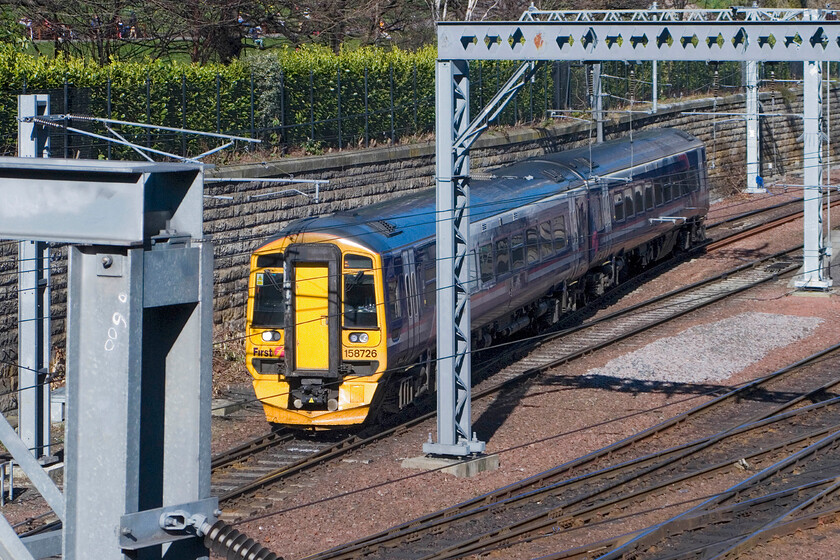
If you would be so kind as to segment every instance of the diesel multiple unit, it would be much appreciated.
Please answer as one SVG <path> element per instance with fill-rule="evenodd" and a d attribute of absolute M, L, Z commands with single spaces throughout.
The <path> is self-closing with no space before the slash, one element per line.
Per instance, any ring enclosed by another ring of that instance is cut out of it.
<path fill-rule="evenodd" d="M 351 211 L 295 221 L 252 254 L 247 313 L 247 366 L 269 422 L 315 428 L 359 425 L 376 412 L 399 410 L 434 388 L 436 272 L 434 191 L 427 191 Z M 542 156 L 496 170 L 491 178 L 471 180 L 470 283 L 473 349 L 483 348 L 522 329 L 548 324 L 652 262 L 704 239 L 704 222 L 709 206 L 704 144 L 688 134 L 671 128 L 635 133 L 633 137 Z"/>

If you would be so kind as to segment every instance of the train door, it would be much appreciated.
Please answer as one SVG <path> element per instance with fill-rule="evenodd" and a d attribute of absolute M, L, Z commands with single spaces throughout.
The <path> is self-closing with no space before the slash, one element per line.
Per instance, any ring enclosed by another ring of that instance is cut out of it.
<path fill-rule="evenodd" d="M 417 264 L 413 250 L 402 251 L 403 275 L 403 281 L 405 288 L 405 307 L 407 328 L 406 333 L 409 348 L 416 348 L 418 344 L 420 315 L 420 302 L 418 284 Z"/>
<path fill-rule="evenodd" d="M 287 375 L 294 376 L 303 375 L 325 377 L 337 376 L 340 350 L 340 315 L 339 302 L 340 272 L 340 250 L 334 246 L 322 244 L 292 244 L 287 251 L 287 261 L 290 278 L 290 311 L 286 317 L 286 328 L 285 349 L 287 365 Z"/>

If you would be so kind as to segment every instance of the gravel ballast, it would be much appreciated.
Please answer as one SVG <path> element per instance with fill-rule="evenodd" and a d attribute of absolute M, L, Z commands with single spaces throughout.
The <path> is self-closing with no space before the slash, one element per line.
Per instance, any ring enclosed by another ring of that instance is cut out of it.
<path fill-rule="evenodd" d="M 822 322 L 822 318 L 751 312 L 747 312 L 712 323 L 690 327 L 677 335 L 660 339 L 637 350 L 614 359 L 601 367 L 589 370 L 586 376 L 687 383 L 696 383 L 722 380 L 760 360 L 770 351 L 808 337 Z"/>

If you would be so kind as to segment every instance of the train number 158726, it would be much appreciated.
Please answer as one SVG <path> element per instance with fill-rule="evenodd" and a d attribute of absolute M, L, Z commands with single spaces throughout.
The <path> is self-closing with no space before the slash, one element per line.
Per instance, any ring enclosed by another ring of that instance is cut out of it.
<path fill-rule="evenodd" d="M 378 354 L 376 349 L 364 348 L 344 348 L 343 353 L 344 359 L 376 358 L 377 358 Z"/>

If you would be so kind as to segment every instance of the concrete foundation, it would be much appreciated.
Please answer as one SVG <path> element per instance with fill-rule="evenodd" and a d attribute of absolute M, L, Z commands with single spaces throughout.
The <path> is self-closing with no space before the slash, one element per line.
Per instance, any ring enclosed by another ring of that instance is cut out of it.
<path fill-rule="evenodd" d="M 404 469 L 433 470 L 438 470 L 445 473 L 454 475 L 458 478 L 469 478 L 477 475 L 482 472 L 498 470 L 500 464 L 499 457 L 495 454 L 483 455 L 473 456 L 462 459 L 435 457 L 426 455 L 417 457 L 404 459 L 401 465 Z"/>

